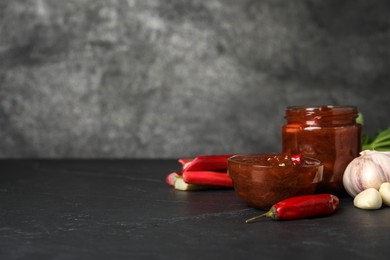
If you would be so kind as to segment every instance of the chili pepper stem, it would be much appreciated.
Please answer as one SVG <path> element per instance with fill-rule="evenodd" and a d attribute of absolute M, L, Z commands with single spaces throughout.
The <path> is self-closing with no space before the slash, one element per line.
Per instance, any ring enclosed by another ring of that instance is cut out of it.
<path fill-rule="evenodd" d="M 259 219 L 264 217 L 275 218 L 275 214 L 273 210 L 271 210 L 265 213 L 251 218 L 246 220 L 245 223 L 250 223 L 254 222 Z"/>

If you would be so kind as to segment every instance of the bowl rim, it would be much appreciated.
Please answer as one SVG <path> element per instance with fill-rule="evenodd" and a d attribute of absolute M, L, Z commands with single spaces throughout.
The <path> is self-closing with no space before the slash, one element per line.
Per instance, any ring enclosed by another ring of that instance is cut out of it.
<path fill-rule="evenodd" d="M 257 168 L 262 168 L 283 167 L 287 167 L 284 165 L 279 165 L 281 166 L 275 165 L 262 165 L 254 163 L 249 163 L 239 160 L 236 159 L 239 158 L 245 158 L 245 157 L 249 158 L 264 157 L 269 156 L 267 157 L 278 156 L 288 156 L 288 154 L 282 153 L 260 153 L 258 154 L 236 154 L 228 158 L 228 163 L 232 162 L 233 163 L 244 165 Z M 302 156 L 302 158 L 309 160 L 314 163 L 310 164 L 296 164 L 286 165 L 289 167 L 299 168 L 301 167 L 305 168 L 312 167 L 319 167 L 323 166 L 323 162 L 318 159 L 312 157 L 306 156 Z"/>

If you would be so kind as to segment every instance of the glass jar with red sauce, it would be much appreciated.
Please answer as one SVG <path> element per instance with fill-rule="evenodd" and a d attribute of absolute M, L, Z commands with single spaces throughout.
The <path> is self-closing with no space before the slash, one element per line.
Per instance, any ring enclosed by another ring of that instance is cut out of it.
<path fill-rule="evenodd" d="M 318 159 L 322 161 L 324 166 L 323 175 L 323 180 L 317 187 L 316 193 L 330 193 L 342 196 L 346 194 L 343 184 L 343 175 L 346 167 L 354 158 L 358 156 L 361 149 L 361 125 L 355 122 L 358 115 L 357 107 L 353 106 L 330 106 L 308 107 L 291 106 L 286 108 L 285 118 L 287 122 L 282 129 L 282 148 L 284 153 L 289 154 L 300 154 Z"/>

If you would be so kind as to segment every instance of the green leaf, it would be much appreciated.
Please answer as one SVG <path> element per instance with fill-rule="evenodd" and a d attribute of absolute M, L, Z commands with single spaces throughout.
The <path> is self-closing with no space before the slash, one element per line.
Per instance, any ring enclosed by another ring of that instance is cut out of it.
<path fill-rule="evenodd" d="M 362 150 L 371 150 L 386 151 L 390 151 L 390 128 L 384 130 L 379 132 L 374 138 L 368 137 L 370 136 L 364 135 L 362 137 Z"/>
<path fill-rule="evenodd" d="M 364 123 L 364 121 L 363 114 L 359 112 L 358 115 L 357 119 L 356 117 L 356 122 L 359 124 L 363 125 Z"/>

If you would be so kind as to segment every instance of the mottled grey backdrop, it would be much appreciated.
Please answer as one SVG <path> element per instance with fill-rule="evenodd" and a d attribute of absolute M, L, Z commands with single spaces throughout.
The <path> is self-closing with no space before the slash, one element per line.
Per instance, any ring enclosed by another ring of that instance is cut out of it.
<path fill-rule="evenodd" d="M 366 119 L 365 133 L 373 133 L 390 125 L 389 105 L 390 89 L 390 1 L 328 0 L 132 0 L 0 0 L 0 158 L 38 157 L 90 157 L 99 158 L 160 157 L 171 158 L 193 156 L 199 154 L 272 152 L 280 150 L 280 134 L 285 107 L 291 105 L 349 104 L 358 106 Z"/>

